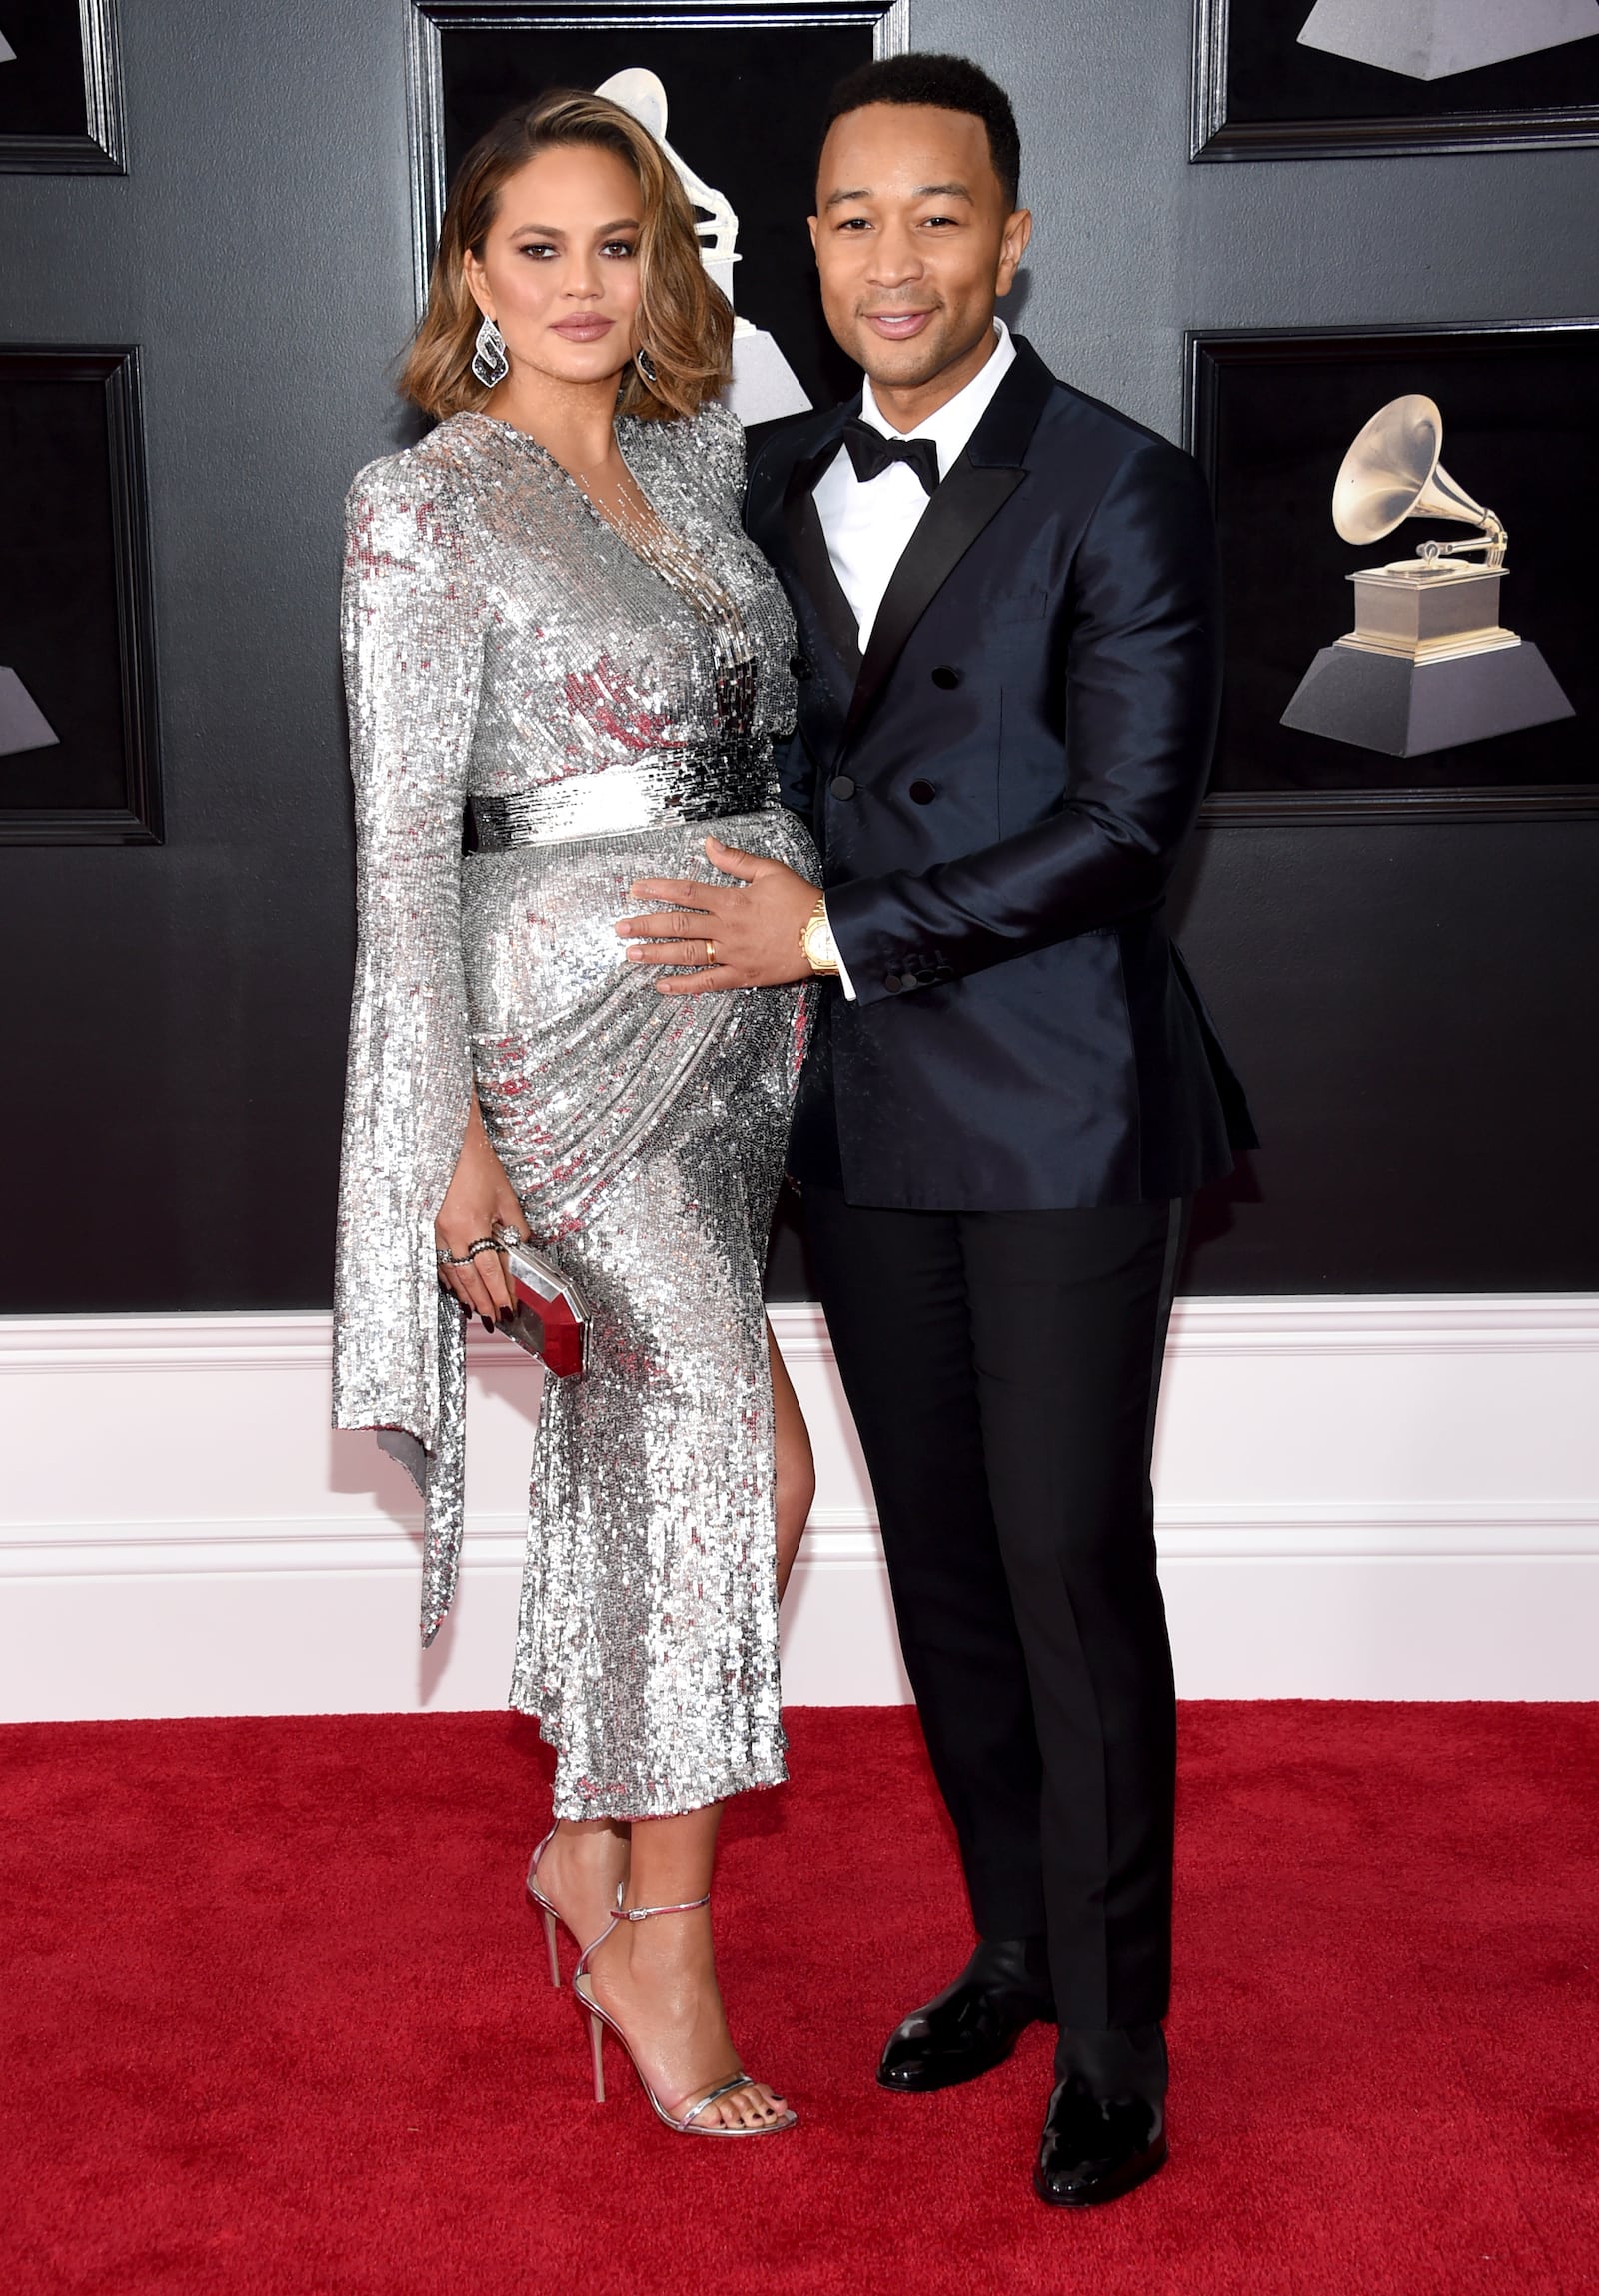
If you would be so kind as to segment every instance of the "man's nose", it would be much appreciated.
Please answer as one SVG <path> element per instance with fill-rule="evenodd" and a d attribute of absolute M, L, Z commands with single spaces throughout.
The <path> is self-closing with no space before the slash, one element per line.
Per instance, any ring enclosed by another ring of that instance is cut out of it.
<path fill-rule="evenodd" d="M 919 251 L 909 233 L 901 229 L 888 228 L 878 233 L 873 240 L 868 275 L 874 283 L 887 286 L 901 284 L 920 276 L 921 266 Z"/>

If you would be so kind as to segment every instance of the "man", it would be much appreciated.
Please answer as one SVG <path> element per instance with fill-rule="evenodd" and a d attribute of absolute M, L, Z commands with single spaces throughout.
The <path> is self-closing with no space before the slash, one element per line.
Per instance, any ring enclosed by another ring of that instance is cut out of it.
<path fill-rule="evenodd" d="M 978 1943 L 961 1975 L 889 2037 L 877 2077 L 890 2090 L 920 2094 L 979 2076 L 1003 2060 L 1030 2020 L 1059 2019 L 1055 2078 L 1033 2181 L 1046 2203 L 1083 2206 L 1128 2192 L 1163 2163 L 1175 1710 L 1147 1481 L 1159 1370 L 1187 1197 L 1251 1141 L 1246 1109 L 1162 923 L 1163 893 L 1204 788 L 1217 710 L 1219 654 L 1211 521 L 1197 469 L 1166 442 L 1061 383 L 993 317 L 1029 242 L 1014 118 L 1004 92 L 964 59 L 917 54 L 867 66 L 835 92 L 822 148 L 812 233 L 828 325 L 868 376 L 861 401 L 788 422 L 765 442 L 750 479 L 748 527 L 784 577 L 801 634 L 800 728 L 786 763 L 785 796 L 817 830 L 826 896 L 783 868 L 712 845 L 728 890 L 651 880 L 634 890 L 678 909 L 623 921 L 640 958 L 707 966 L 660 980 L 667 995 L 833 974 L 801 1087 L 791 1157 L 837 1361 L 874 1485 L 906 1666 L 963 1861 Z"/>

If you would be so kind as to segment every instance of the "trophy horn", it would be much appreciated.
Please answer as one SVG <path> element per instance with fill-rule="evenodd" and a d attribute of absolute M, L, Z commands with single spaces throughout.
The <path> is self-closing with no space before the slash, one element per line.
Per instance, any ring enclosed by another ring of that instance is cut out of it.
<path fill-rule="evenodd" d="M 1331 513 L 1336 530 L 1347 543 L 1362 545 L 1379 541 L 1411 517 L 1441 518 L 1474 526 L 1483 530 L 1470 540 L 1446 545 L 1423 544 L 1420 555 L 1430 557 L 1483 549 L 1487 566 L 1503 565 L 1507 535 L 1496 515 L 1475 500 L 1439 465 L 1443 420 L 1437 404 L 1425 394 L 1406 394 L 1387 403 L 1363 427 L 1348 450 L 1335 481 Z"/>

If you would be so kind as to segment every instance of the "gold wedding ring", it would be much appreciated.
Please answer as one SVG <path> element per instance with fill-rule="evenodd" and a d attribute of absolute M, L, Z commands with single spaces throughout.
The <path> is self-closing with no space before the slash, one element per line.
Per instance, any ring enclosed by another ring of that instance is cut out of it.
<path fill-rule="evenodd" d="M 714 940 L 709 939 L 705 940 L 706 963 L 713 966 L 716 962 L 716 946 Z"/>

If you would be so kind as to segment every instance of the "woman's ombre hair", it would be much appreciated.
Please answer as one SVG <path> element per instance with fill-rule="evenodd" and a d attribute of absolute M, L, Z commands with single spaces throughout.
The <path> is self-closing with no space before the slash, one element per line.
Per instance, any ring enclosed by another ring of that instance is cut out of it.
<path fill-rule="evenodd" d="M 503 116 L 467 154 L 450 189 L 431 277 L 426 310 L 398 383 L 401 394 L 436 419 L 482 407 L 489 395 L 470 366 L 482 314 L 467 285 L 463 258 L 469 250 L 480 260 L 504 184 L 540 151 L 559 146 L 591 146 L 615 153 L 629 165 L 641 188 L 639 347 L 647 353 L 656 378 L 648 385 L 632 361 L 623 373 L 618 412 L 656 420 L 691 415 L 724 386 L 731 370 L 733 311 L 704 268 L 693 208 L 670 161 L 648 131 L 621 107 L 598 95 L 574 90 L 553 90 Z"/>

